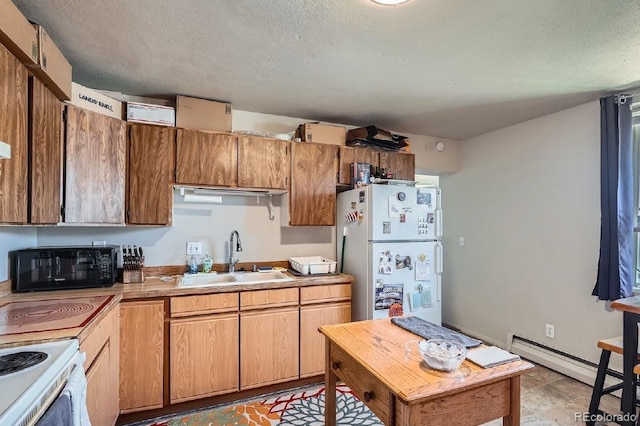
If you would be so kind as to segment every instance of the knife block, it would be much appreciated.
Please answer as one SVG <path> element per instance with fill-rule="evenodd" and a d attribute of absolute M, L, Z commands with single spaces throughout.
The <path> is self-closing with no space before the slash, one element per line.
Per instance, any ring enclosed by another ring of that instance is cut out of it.
<path fill-rule="evenodd" d="M 123 277 L 122 282 L 126 284 L 131 283 L 140 283 L 144 282 L 144 272 L 141 268 L 137 270 L 123 270 Z"/>

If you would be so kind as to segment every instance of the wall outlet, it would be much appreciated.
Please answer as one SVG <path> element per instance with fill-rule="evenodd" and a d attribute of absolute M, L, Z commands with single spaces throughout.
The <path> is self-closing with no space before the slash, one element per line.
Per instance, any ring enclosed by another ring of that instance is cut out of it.
<path fill-rule="evenodd" d="M 187 255 L 197 255 L 202 254 L 202 243 L 200 242 L 187 242 L 187 247 L 186 251 Z"/>
<path fill-rule="evenodd" d="M 554 339 L 555 329 L 554 325 L 548 324 L 546 324 L 545 333 L 546 337 L 553 339 Z"/>

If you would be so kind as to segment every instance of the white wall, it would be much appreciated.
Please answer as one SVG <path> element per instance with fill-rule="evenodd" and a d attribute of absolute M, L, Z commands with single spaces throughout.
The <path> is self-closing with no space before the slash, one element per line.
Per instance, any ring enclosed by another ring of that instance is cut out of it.
<path fill-rule="evenodd" d="M 273 196 L 275 220 L 269 220 L 265 197 L 260 197 L 258 205 L 256 197 L 223 196 L 223 205 L 184 203 L 175 190 L 174 201 L 173 227 L 69 227 L 65 226 L 40 228 L 38 232 L 38 245 L 91 244 L 93 240 L 106 241 L 107 244 L 136 244 L 144 249 L 147 266 L 172 265 L 186 264 L 187 257 L 185 253 L 187 241 L 201 241 L 203 245 L 203 255 L 208 249 L 215 263 L 227 263 L 229 255 L 229 239 L 231 231 L 238 230 L 244 250 L 235 256 L 242 262 L 285 260 L 292 256 L 319 255 L 335 259 L 335 227 L 280 227 L 280 197 Z"/>
<path fill-rule="evenodd" d="M 20 249 L 28 247 L 36 246 L 36 228 L 30 227 L 0 227 L 0 282 L 7 280 L 9 277 L 9 252 L 16 249 Z"/>
<path fill-rule="evenodd" d="M 467 140 L 461 143 L 462 169 L 460 173 L 439 177 L 443 195 L 444 220 L 445 272 L 443 279 L 444 321 L 490 341 L 505 344 L 508 331 L 592 361 L 598 362 L 597 340 L 621 335 L 622 317 L 618 312 L 609 312 L 605 303 L 590 295 L 595 281 L 598 261 L 600 228 L 599 155 L 600 131 L 598 102 L 593 102 Z M 555 324 L 555 340 L 545 337 L 545 323 Z M 459 247 L 459 237 L 465 237 L 465 247 Z"/>

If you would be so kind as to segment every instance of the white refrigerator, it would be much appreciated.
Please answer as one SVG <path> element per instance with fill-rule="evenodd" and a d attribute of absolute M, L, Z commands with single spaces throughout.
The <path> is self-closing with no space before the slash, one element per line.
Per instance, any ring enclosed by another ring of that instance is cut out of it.
<path fill-rule="evenodd" d="M 435 187 L 415 187 L 415 181 L 390 181 L 384 184 L 373 184 L 339 193 L 337 199 L 337 252 L 338 266 L 345 273 L 355 277 L 352 289 L 352 321 L 388 317 L 390 308 L 395 314 L 401 309 L 404 315 L 414 315 L 436 324 L 441 325 L 441 279 L 443 268 L 441 236 L 442 232 L 442 213 L 440 199 L 440 189 Z"/>

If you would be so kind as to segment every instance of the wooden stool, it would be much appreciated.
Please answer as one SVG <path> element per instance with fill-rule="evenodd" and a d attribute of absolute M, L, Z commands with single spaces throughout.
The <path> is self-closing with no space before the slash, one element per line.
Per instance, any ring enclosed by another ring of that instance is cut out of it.
<path fill-rule="evenodd" d="M 597 346 L 602 350 L 589 408 L 589 414 L 594 415 L 599 414 L 607 416 L 609 414 L 599 409 L 600 402 L 603 395 L 609 394 L 617 390 L 623 389 L 623 375 L 608 368 L 610 357 L 612 352 L 623 355 L 623 338 L 620 336 L 611 339 L 599 340 Z M 621 381 L 610 387 L 604 388 L 605 377 L 608 375 Z M 636 369 L 640 372 L 640 366 L 636 366 L 633 373 L 637 374 Z M 594 422 L 585 422 L 590 426 L 594 425 Z"/>

